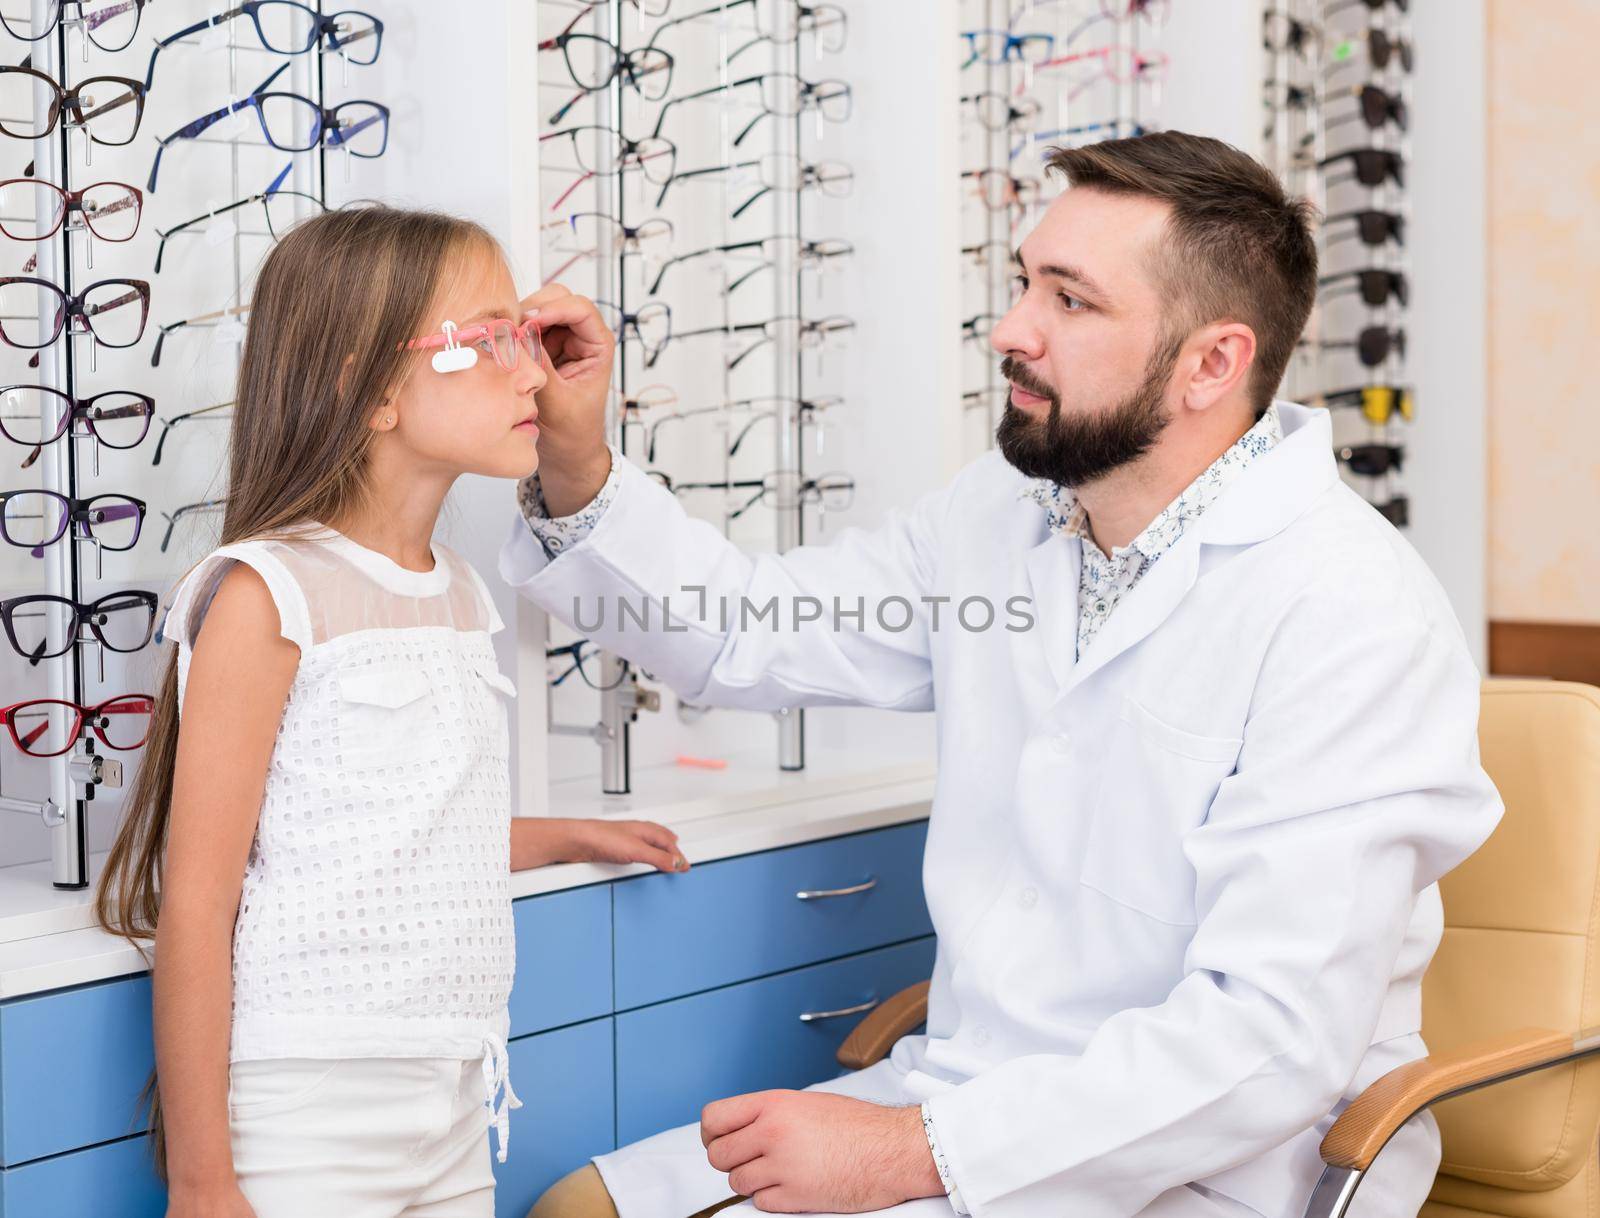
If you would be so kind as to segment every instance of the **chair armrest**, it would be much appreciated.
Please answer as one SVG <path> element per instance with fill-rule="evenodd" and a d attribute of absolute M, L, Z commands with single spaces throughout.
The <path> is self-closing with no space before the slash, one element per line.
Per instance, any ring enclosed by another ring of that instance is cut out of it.
<path fill-rule="evenodd" d="M 896 1041 L 926 1021 L 929 983 L 925 981 L 909 987 L 888 999 L 866 1015 L 852 1031 L 836 1053 L 839 1063 L 849 1069 L 864 1069 L 885 1057 Z"/>
<path fill-rule="evenodd" d="M 1595 1052 L 1600 1046 L 1590 1034 L 1571 1035 L 1539 1028 L 1524 1028 L 1444 1053 L 1430 1055 L 1394 1069 L 1368 1086 L 1339 1116 L 1321 1143 L 1321 1156 L 1327 1165 L 1364 1173 L 1389 1139 L 1408 1119 L 1437 1101 Z"/>

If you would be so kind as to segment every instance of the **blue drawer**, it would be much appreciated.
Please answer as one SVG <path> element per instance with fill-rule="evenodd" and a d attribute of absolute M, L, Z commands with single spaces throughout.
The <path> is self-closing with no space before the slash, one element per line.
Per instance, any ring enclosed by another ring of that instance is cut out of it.
<path fill-rule="evenodd" d="M 921 822 L 700 865 L 685 875 L 656 874 L 614 883 L 616 1006 L 620 1011 L 929 934 L 932 928 L 922 891 L 921 868 L 927 825 Z M 848 895 L 799 900 L 798 892 L 826 892 L 871 884 L 871 888 Z"/>
<path fill-rule="evenodd" d="M 513 902 L 517 962 L 513 989 L 508 1003 L 512 1037 L 608 1015 L 612 1010 L 612 914 L 610 886 L 600 885 L 522 899 Z"/>
<path fill-rule="evenodd" d="M 9 1166 L 145 1131 L 143 1106 L 136 1102 L 154 1065 L 149 976 L 140 976 L 17 999 L 0 1004 L 0 1165 Z"/>
<path fill-rule="evenodd" d="M 510 1112 L 511 1137 L 507 1163 L 495 1163 L 497 1218 L 523 1218 L 541 1194 L 557 1180 L 597 1155 L 614 1149 L 614 1071 L 612 1019 L 606 1018 L 512 1041 L 509 1047 L 511 1079 L 524 1106 Z"/>
<path fill-rule="evenodd" d="M 164 1218 L 167 1196 L 151 1165 L 148 1137 L 138 1136 L 10 1168 L 0 1169 L 0 1218 L 76 1218 L 81 1215 L 96 1218 Z"/>
<path fill-rule="evenodd" d="M 835 1052 L 863 1014 L 802 1023 L 800 1013 L 836 1010 L 886 998 L 932 975 L 936 940 L 930 937 L 622 1014 L 616 1016 L 617 1136 L 622 1145 L 671 1127 L 699 1120 L 702 1107 L 712 1100 L 770 1088 L 800 1088 L 839 1075 Z"/>

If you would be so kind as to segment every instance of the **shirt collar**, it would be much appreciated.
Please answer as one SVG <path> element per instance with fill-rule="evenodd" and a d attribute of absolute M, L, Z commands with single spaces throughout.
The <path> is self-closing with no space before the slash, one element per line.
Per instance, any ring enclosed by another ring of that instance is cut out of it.
<path fill-rule="evenodd" d="M 1177 542 L 1188 524 L 1201 515 L 1254 460 L 1273 448 L 1283 437 L 1282 422 L 1275 401 L 1256 423 L 1173 500 L 1128 546 L 1115 548 L 1109 558 L 1118 562 L 1134 552 L 1153 560 Z M 1071 489 L 1044 477 L 1026 481 L 1017 497 L 1037 501 L 1046 511 L 1048 531 L 1075 536 L 1094 547 L 1085 510 Z"/>

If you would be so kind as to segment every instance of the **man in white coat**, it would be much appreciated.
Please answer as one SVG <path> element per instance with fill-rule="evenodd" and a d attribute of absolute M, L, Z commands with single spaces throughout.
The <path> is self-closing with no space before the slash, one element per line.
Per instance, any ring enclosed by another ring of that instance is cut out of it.
<path fill-rule="evenodd" d="M 524 302 L 543 319 L 554 377 L 539 395 L 542 469 L 525 484 L 500 571 L 534 600 L 698 703 L 755 709 L 846 704 L 938 712 L 939 768 L 923 871 L 938 947 L 925 1033 L 905 1037 L 878 1066 L 799 1092 L 764 1092 L 711 1103 L 700 1121 L 604 1156 L 548 1193 L 537 1218 L 680 1218 L 730 1202 L 735 1210 L 1009 1218 L 1299 1215 L 1320 1173 L 1318 1143 L 1338 1110 L 1378 1076 L 1422 1054 L 1419 982 L 1442 932 L 1438 879 L 1487 839 L 1502 809 L 1477 757 L 1478 674 L 1442 590 L 1402 536 L 1338 478 L 1327 414 L 1273 398 L 1314 301 L 1317 273 L 1311 211 L 1249 157 L 1216 141 L 1170 132 L 1055 153 L 1050 166 L 1070 183 L 1018 250 L 1019 296 L 991 337 L 1012 391 L 993 451 L 879 527 L 780 554 L 746 555 L 603 441 L 602 414 L 612 341 L 588 302 L 551 288 Z M 1425 1116 L 1400 1133 L 1356 1197 L 1359 1213 L 1415 1216 L 1438 1164 L 1437 1127 Z M 622 599 L 660 611 L 648 632 L 615 606 Z M 781 610 L 740 629 L 740 604 Z"/>

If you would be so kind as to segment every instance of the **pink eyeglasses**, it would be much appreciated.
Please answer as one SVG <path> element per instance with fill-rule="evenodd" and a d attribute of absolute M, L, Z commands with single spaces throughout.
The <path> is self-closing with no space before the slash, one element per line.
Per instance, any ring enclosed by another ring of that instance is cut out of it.
<path fill-rule="evenodd" d="M 540 361 L 541 341 L 537 320 L 530 318 L 519 324 L 503 318 L 459 328 L 451 321 L 444 322 L 439 333 L 413 339 L 400 346 L 407 350 L 439 350 L 432 363 L 440 372 L 469 367 L 477 360 L 473 347 L 486 349 L 500 368 L 510 372 L 516 368 L 520 351 L 525 351 L 536 364 Z M 452 354 L 459 351 L 471 354 L 471 360 L 463 362 L 463 358 Z"/>

